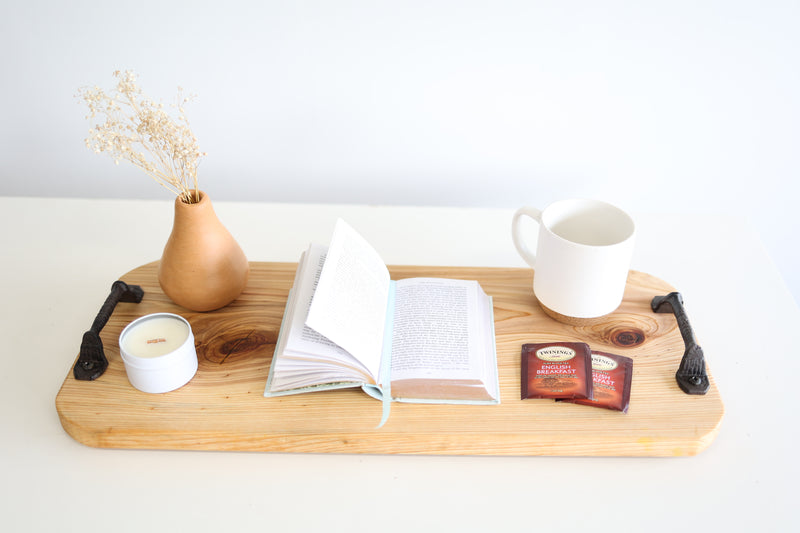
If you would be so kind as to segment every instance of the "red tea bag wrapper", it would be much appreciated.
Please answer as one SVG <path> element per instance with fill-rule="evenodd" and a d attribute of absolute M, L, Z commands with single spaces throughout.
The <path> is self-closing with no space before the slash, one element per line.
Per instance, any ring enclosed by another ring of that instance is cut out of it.
<path fill-rule="evenodd" d="M 629 406 L 632 377 L 632 370 L 633 362 L 631 358 L 604 352 L 592 351 L 592 357 L 593 399 L 579 399 L 563 400 L 574 403 L 599 407 L 623 412 L 627 412 Z"/>
<path fill-rule="evenodd" d="M 536 398 L 565 399 L 592 398 L 591 359 L 591 351 L 586 343 L 564 342 L 557 343 L 524 344 L 522 348 L 521 375 L 521 399 Z"/>

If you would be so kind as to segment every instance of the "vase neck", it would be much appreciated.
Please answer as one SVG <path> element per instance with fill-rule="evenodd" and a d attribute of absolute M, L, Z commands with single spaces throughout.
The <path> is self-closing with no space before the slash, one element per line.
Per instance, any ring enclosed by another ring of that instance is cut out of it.
<path fill-rule="evenodd" d="M 190 189 L 184 194 L 182 193 L 178 195 L 178 199 L 185 203 L 189 204 L 193 204 L 198 203 L 202 200 L 202 198 L 207 196 L 205 192 L 198 190 L 194 189 Z"/>
<path fill-rule="evenodd" d="M 199 201 L 195 203 L 186 203 L 181 196 L 177 197 L 175 203 L 175 217 L 174 222 L 175 226 L 186 224 L 196 225 L 198 224 L 212 222 L 217 220 L 212 204 L 207 194 L 202 191 L 198 191 L 197 194 Z M 193 198 L 195 194 L 193 190 L 192 193 Z"/>

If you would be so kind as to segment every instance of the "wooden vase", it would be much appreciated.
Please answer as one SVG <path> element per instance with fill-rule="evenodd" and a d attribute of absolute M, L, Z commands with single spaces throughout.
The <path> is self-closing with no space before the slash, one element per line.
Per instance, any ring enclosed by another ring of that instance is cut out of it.
<path fill-rule="evenodd" d="M 226 306 L 238 297 L 245 287 L 249 273 L 249 263 L 241 248 L 217 217 L 209 198 L 204 192 L 198 190 L 199 202 L 190 204 L 177 197 L 175 203 L 173 229 L 164 249 L 158 268 L 158 281 L 165 294 L 177 304 L 193 311 L 210 311 Z"/>

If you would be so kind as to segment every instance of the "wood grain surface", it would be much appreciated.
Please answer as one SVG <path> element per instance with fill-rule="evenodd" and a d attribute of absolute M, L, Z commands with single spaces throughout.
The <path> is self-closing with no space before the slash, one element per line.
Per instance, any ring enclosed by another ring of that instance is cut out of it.
<path fill-rule="evenodd" d="M 614 313 L 590 325 L 574 326 L 557 322 L 543 313 L 532 293 L 532 269 L 402 266 L 390 267 L 393 279 L 420 276 L 476 279 L 493 298 L 501 394 L 500 406 L 393 404 L 389 421 L 379 429 L 382 405 L 358 389 L 321 392 L 275 398 L 262 397 L 286 299 L 294 277 L 296 263 L 251 263 L 251 275 L 244 293 L 233 304 L 213 313 L 192 313 L 172 303 L 157 286 L 155 261 L 121 276 L 126 283 L 141 285 L 146 295 L 141 303 L 120 303 L 101 334 L 110 367 L 96 382 L 76 381 L 69 372 L 56 398 L 56 407 L 63 427 L 75 440 L 93 447 L 155 449 L 231 450 L 286 452 L 403 454 L 625 456 L 693 456 L 707 447 L 717 434 L 725 410 L 712 375 L 710 392 L 704 396 L 690 396 L 681 392 L 673 378 L 685 348 L 673 314 L 652 314 L 649 303 L 653 296 L 675 290 L 665 282 L 647 274 L 631 271 L 622 306 Z M 591 407 L 544 400 L 520 400 L 520 349 L 525 342 L 576 341 L 588 343 L 593 349 L 624 355 L 635 359 L 630 407 L 627 414 Z M 185 316 L 193 328 L 199 361 L 198 373 L 186 386 L 166 394 L 146 394 L 130 386 L 119 354 L 118 337 L 123 328 L 134 319 L 153 312 L 171 312 Z"/>

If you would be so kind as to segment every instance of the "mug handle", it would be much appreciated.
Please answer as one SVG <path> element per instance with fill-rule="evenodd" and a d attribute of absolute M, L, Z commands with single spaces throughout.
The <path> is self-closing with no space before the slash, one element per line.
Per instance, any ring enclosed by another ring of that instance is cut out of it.
<path fill-rule="evenodd" d="M 523 216 L 527 216 L 532 218 L 539 224 L 541 224 L 541 211 L 533 207 L 521 207 L 514 215 L 512 221 L 512 236 L 515 247 L 522 258 L 533 268 L 535 268 L 536 256 L 527 245 L 521 235 L 520 228 L 520 221 Z"/>

